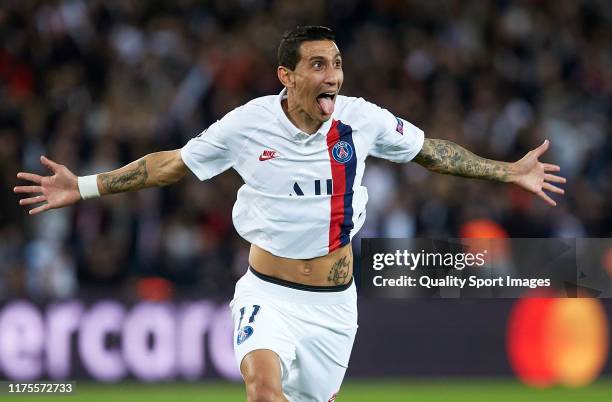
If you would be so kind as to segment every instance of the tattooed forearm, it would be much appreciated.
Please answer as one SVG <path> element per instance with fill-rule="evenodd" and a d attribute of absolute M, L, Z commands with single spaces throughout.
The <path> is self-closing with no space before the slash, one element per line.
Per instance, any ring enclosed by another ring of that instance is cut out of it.
<path fill-rule="evenodd" d="M 463 177 L 483 179 L 507 182 L 511 180 L 512 174 L 512 167 L 510 163 L 486 159 L 478 156 L 451 141 L 435 139 L 425 139 L 423 146 L 419 154 L 415 157 L 413 161 L 434 172 L 459 176 Z"/>
<path fill-rule="evenodd" d="M 123 168 L 113 172 L 105 173 L 98 175 L 98 181 L 101 194 L 107 194 L 123 192 L 141 189 L 145 187 L 148 176 L 146 165 L 146 160 L 143 158 Z"/>
<path fill-rule="evenodd" d="M 349 277 L 351 270 L 351 261 L 350 256 L 344 256 L 334 263 L 331 269 L 328 276 L 327 280 L 335 285 L 341 285 L 346 283 Z"/>
<path fill-rule="evenodd" d="M 175 150 L 156 152 L 147 155 L 116 170 L 99 174 L 97 180 L 98 188 L 101 195 L 139 190 L 144 188 L 158 186 L 163 186 L 174 183 L 184 177 L 188 170 L 181 157 L 180 149 Z"/>

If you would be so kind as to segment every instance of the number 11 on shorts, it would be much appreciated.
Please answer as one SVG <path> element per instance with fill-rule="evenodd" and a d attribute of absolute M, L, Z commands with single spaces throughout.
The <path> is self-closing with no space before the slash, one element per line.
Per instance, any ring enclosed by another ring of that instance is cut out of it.
<path fill-rule="evenodd" d="M 241 306 L 240 310 L 240 317 L 238 325 L 238 333 L 236 341 L 239 346 L 243 342 L 250 337 L 254 330 L 250 325 L 246 325 L 243 327 L 241 327 L 243 318 L 244 318 L 246 308 Z M 260 305 L 252 305 L 253 309 L 251 314 L 248 320 L 248 324 L 254 323 L 255 318 L 257 314 L 260 310 Z"/>

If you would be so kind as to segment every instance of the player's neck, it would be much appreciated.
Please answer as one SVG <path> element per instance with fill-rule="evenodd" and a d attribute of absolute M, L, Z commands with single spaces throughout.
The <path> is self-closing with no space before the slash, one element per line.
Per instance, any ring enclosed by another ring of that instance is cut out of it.
<path fill-rule="evenodd" d="M 288 98 L 282 100 L 282 107 L 285 114 L 292 123 L 295 126 L 307 134 L 312 134 L 316 133 L 321 126 L 322 122 L 311 118 L 300 106 L 299 104 L 292 102 Z"/>

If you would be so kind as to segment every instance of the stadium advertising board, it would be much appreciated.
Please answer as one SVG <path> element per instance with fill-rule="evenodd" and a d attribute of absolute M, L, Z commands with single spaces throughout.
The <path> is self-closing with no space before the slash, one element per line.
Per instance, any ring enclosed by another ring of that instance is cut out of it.
<path fill-rule="evenodd" d="M 98 381 L 109 382 L 118 381 L 130 377 L 145 381 L 160 381 L 172 379 L 197 379 L 205 376 L 218 375 L 225 379 L 236 380 L 240 378 L 232 350 L 232 320 L 226 304 L 217 304 L 207 301 L 195 301 L 178 304 L 142 302 L 129 307 L 115 300 L 99 301 L 90 306 L 75 300 L 51 304 L 42 308 L 28 301 L 18 300 L 5 304 L 0 310 L 0 375 L 12 380 L 26 381 L 43 378 L 62 379 L 87 376 Z"/>

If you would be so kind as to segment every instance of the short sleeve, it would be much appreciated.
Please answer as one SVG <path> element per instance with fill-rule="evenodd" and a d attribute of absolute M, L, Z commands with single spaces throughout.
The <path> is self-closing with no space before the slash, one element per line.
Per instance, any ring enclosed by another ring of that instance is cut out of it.
<path fill-rule="evenodd" d="M 419 153 L 423 145 L 424 139 L 424 135 L 423 131 L 409 122 L 401 118 L 397 117 L 387 110 L 379 107 L 371 103 L 364 101 L 367 115 L 371 117 L 371 122 L 377 135 L 369 154 L 375 157 L 386 159 L 393 162 L 402 163 L 410 161 Z"/>
<path fill-rule="evenodd" d="M 235 129 L 235 125 L 233 121 L 236 117 L 236 110 L 234 110 L 193 138 L 181 149 L 181 156 L 184 162 L 191 171 L 201 180 L 209 179 L 225 171 L 234 166 L 234 159 L 229 142 L 230 137 Z"/>

